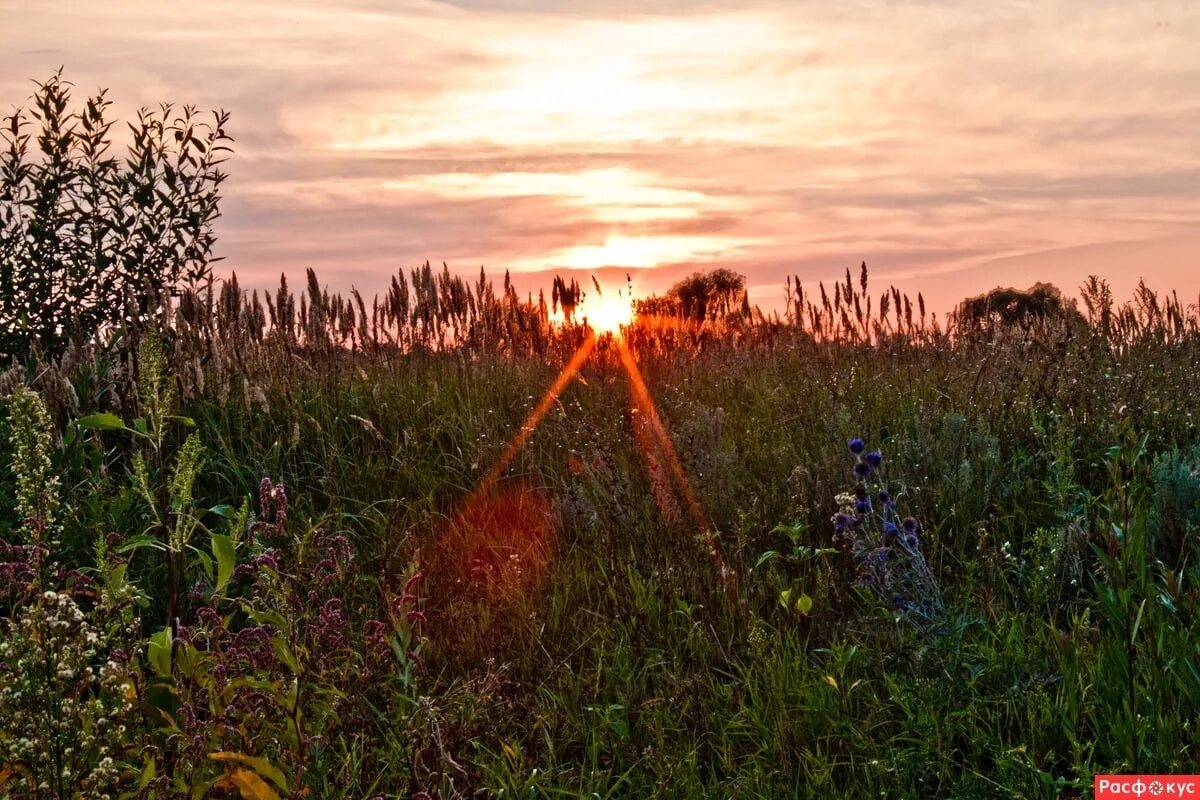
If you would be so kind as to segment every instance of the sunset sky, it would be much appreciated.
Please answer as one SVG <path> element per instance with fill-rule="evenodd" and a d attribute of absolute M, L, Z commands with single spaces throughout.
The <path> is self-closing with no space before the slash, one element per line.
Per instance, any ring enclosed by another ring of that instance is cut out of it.
<path fill-rule="evenodd" d="M 661 291 L 681 275 L 709 266 L 728 266 L 747 275 L 753 301 L 777 307 L 787 273 L 814 284 L 866 259 L 877 282 L 925 293 L 939 309 L 996 284 L 1024 286 L 1045 278 L 1072 292 L 1089 272 L 1108 277 L 1124 297 L 1139 277 L 1196 301 L 1200 282 L 1200 1 L 1128 2 L 1098 0 L 943 2 L 933 0 L 550 2 L 519 0 L 304 2 L 0 2 L 0 108 L 18 106 L 60 64 L 82 94 L 107 86 L 120 114 L 162 99 L 230 109 L 237 153 L 230 164 L 219 252 L 246 283 L 263 286 L 312 266 L 333 287 L 381 291 L 390 272 L 431 260 L 471 274 L 512 270 L 522 288 L 549 287 L 549 275 L 572 267 L 621 285 L 628 270 L 640 292 Z"/>

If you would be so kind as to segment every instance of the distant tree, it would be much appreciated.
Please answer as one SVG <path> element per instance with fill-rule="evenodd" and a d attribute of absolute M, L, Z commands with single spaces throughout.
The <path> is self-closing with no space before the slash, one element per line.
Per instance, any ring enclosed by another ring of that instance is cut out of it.
<path fill-rule="evenodd" d="M 106 326 L 143 321 L 181 288 L 202 286 L 210 281 L 215 220 L 219 217 L 220 187 L 226 176 L 219 167 L 229 151 L 225 111 L 202 115 L 193 106 L 141 109 L 129 127 L 129 144 L 120 158 L 112 154 L 111 121 L 105 117 L 111 103 L 103 90 L 86 100 L 82 108 L 72 108 L 71 86 L 59 72 L 37 86 L 29 108 L 20 107 L 2 120 L 0 163 L 0 355 L 26 354 L 35 343 L 50 352 L 58 351 L 73 337 L 89 337 Z"/>
<path fill-rule="evenodd" d="M 1057 287 L 1048 283 L 1040 282 L 1025 290 L 998 287 L 988 292 L 963 300 L 955 312 L 958 324 L 965 331 L 985 331 L 1000 328 L 1024 325 L 1036 320 L 1055 318 L 1081 318 L 1073 303 L 1068 302 Z"/>
<path fill-rule="evenodd" d="M 662 297 L 651 297 L 637 302 L 636 309 L 639 314 L 650 316 L 673 316 L 697 322 L 725 319 L 734 311 L 745 312 L 749 309 L 745 286 L 745 276 L 724 268 L 720 268 L 706 272 L 697 272 L 678 282 Z"/>

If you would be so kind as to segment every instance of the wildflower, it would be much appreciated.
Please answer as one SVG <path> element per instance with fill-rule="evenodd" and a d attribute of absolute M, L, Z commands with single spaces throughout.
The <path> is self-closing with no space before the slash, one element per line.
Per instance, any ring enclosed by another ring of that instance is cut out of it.
<path fill-rule="evenodd" d="M 896 510 L 896 501 L 890 492 L 881 487 L 873 488 L 878 506 L 864 489 L 871 484 L 870 478 L 883 463 L 883 454 L 878 450 L 867 452 L 861 440 L 851 440 L 851 451 L 854 455 L 853 474 L 861 483 L 856 492 L 843 492 L 836 497 L 839 511 L 832 519 L 834 531 L 833 540 L 847 550 L 858 566 L 857 585 L 875 595 L 882 605 L 895 611 L 897 620 L 905 620 L 926 634 L 938 629 L 945 623 L 946 614 L 940 587 L 921 550 L 919 522 L 913 517 L 901 517 Z M 881 513 L 874 513 L 877 506 Z"/>
<path fill-rule="evenodd" d="M 850 452 L 856 455 L 861 454 L 865 449 L 865 443 L 863 439 L 858 437 L 856 437 L 849 440 L 848 445 Z"/>

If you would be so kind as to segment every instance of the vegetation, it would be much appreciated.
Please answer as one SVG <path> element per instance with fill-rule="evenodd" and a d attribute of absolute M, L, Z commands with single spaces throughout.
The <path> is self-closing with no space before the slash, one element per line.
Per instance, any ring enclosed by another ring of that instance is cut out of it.
<path fill-rule="evenodd" d="M 304 294 L 245 292 L 234 279 L 189 287 L 145 317 L 48 334 L 16 354 L 0 385 L 0 695 L 0 798 L 852 797 L 1074 798 L 1087 796 L 1098 772 L 1200 772 L 1200 591 L 1199 309 L 1145 288 L 1122 306 L 1098 279 L 1081 289 L 1085 314 L 1040 314 L 979 328 L 938 318 L 893 289 L 872 295 L 866 270 L 811 293 L 790 279 L 785 314 L 746 313 L 732 294 L 727 314 L 643 314 L 619 338 L 550 318 L 545 302 L 425 267 L 396 277 L 373 302 L 327 293 L 311 271 Z M 563 282 L 553 294 L 577 304 L 581 289 Z"/>

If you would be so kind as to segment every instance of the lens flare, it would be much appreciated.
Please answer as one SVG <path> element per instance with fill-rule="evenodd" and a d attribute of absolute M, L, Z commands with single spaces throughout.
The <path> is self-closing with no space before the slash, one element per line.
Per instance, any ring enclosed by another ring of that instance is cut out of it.
<path fill-rule="evenodd" d="M 598 339 L 591 333 L 580 345 L 489 470 L 474 489 L 452 521 L 451 528 L 460 532 L 502 528 L 500 539 L 467 535 L 463 542 L 470 542 L 472 569 L 500 573 L 496 553 L 510 550 L 526 563 L 541 565 L 546 557 L 548 536 L 533 533 L 534 529 L 544 532 L 544 527 L 527 524 L 538 513 L 528 514 L 520 497 L 527 492 L 496 493 L 496 484 L 562 392 L 596 347 Z M 639 454 L 645 462 L 655 504 L 666 517 L 676 519 L 682 514 L 676 494 L 683 499 L 683 508 L 695 526 L 722 581 L 725 592 L 736 601 L 736 583 L 722 556 L 719 546 L 630 348 L 621 336 L 615 338 L 620 361 L 628 377 L 635 439 Z M 513 536 L 521 536 L 520 530 L 511 530 L 505 520 L 524 519 L 517 527 L 526 528 L 538 545 L 526 553 L 515 546 Z M 515 582 L 491 577 L 493 581 L 510 586 Z M 600 326 L 596 321 L 589 320 L 594 330 Z M 617 322 L 611 330 L 619 331 L 621 322 Z M 623 319 L 614 313 L 610 320 Z"/>
<path fill-rule="evenodd" d="M 615 335 L 620 335 L 622 328 L 630 324 L 633 318 L 633 310 L 631 301 L 625 297 L 619 295 L 615 297 L 601 297 L 594 301 L 587 300 L 582 308 L 587 324 L 594 330 L 601 333 L 611 333 Z"/>

